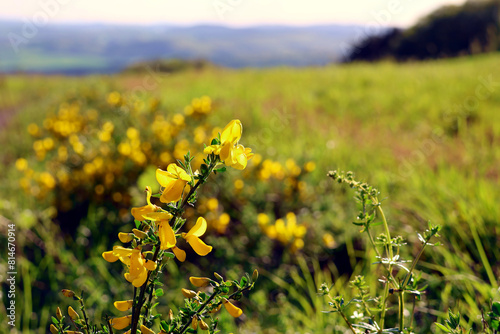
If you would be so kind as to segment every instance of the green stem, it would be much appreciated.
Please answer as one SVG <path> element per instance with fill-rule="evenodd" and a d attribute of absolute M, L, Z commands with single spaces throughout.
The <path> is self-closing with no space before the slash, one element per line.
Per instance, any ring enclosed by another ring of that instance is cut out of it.
<path fill-rule="evenodd" d="M 388 268 L 389 276 L 393 275 L 392 274 L 392 265 L 391 263 L 394 257 L 393 253 L 392 244 L 392 240 L 387 220 L 381 206 L 376 197 L 371 197 L 372 200 L 377 209 L 377 211 L 381 218 L 382 219 L 388 244 L 388 248 L 387 250 L 390 263 L 389 263 Z M 381 333 L 384 328 L 385 317 L 386 313 L 386 307 L 387 301 L 389 294 L 389 278 L 384 289 L 384 296 L 381 314 L 380 321 L 380 329 L 379 333 Z"/>
<path fill-rule="evenodd" d="M 346 323 L 349 327 L 353 334 L 357 334 L 356 333 L 352 325 L 347 318 L 343 312 L 339 311 L 339 312 Z"/>
<path fill-rule="evenodd" d="M 79 300 L 81 305 L 81 309 L 84 317 L 84 319 L 86 326 L 86 333 L 89 333 L 90 329 L 87 316 L 85 311 L 85 307 L 83 301 L 83 293 L 82 291 L 82 296 Z"/>
<path fill-rule="evenodd" d="M 144 304 L 145 300 L 144 298 L 146 289 L 152 272 L 148 271 L 146 282 L 141 286 L 139 297 L 136 305 L 134 309 L 133 308 L 132 319 L 131 334 L 136 334 L 141 310 Z M 170 220 L 169 224 L 171 225 L 175 222 L 177 218 L 181 213 L 183 209 L 187 204 L 190 197 L 195 193 L 197 189 L 201 184 L 205 183 L 208 177 L 212 172 L 217 165 L 217 160 L 211 162 L 208 173 L 198 180 L 194 186 L 190 190 L 188 194 L 184 198 L 180 206 L 177 211 Z M 157 261 L 160 249 L 160 245 L 159 242 L 156 246 L 155 252 L 153 256 L 152 261 L 156 262 Z"/>
<path fill-rule="evenodd" d="M 196 313 L 192 315 L 183 327 L 179 333 L 182 334 L 185 332 L 191 323 L 194 316 L 196 316 L 201 313 L 208 304 L 215 298 L 218 293 L 218 291 L 214 291 L 214 292 L 209 298 L 200 308 Z"/>
<path fill-rule="evenodd" d="M 404 295 L 404 290 L 401 290 L 398 297 L 399 303 L 399 330 L 402 331 L 404 330 L 404 310 L 405 306 Z"/>
<path fill-rule="evenodd" d="M 381 258 L 381 255 L 375 244 L 373 237 L 371 234 L 371 233 L 368 227 L 367 227 L 366 231 L 368 235 L 373 248 L 374 248 L 377 254 L 377 257 L 380 258 Z"/>

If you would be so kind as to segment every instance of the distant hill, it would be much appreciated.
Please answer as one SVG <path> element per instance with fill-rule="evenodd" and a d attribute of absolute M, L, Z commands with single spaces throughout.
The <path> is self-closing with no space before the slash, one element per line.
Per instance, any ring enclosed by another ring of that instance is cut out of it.
<path fill-rule="evenodd" d="M 358 60 L 369 61 L 384 59 L 394 59 L 399 61 L 412 60 L 418 60 L 460 56 L 500 50 L 500 0 L 470 0 L 461 6 L 444 6 L 420 20 L 416 25 L 406 30 L 396 29 L 391 29 L 382 34 L 366 38 L 353 47 L 345 60 L 349 62 Z"/>
<path fill-rule="evenodd" d="M 36 33 L 32 34 L 23 22 L 0 22 L 0 72 L 30 72 L 76 74 L 99 73 L 115 73 L 134 63 L 160 59 L 182 59 L 186 60 L 203 59 L 220 66 L 231 67 L 299 66 L 322 65 L 342 59 L 341 46 L 354 40 L 359 27 L 335 25 L 302 27 L 274 26 L 266 26 L 235 29 L 226 27 L 206 25 L 202 26 L 184 27 L 163 25 L 159 26 L 95 25 L 48 25 L 38 28 Z M 29 33 L 23 34 L 23 29 Z"/>

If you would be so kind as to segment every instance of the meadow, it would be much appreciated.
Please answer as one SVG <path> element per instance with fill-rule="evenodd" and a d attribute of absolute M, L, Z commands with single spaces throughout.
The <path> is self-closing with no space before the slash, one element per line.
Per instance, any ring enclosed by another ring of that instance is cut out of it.
<path fill-rule="evenodd" d="M 440 246 L 427 250 L 416 268 L 426 285 L 421 300 L 415 302 L 414 333 L 439 332 L 433 322 L 442 322 L 449 309 L 462 313 L 462 325 L 481 331 L 481 315 L 493 300 L 499 300 L 500 254 L 500 126 L 500 54 L 424 62 L 334 65 L 308 68 L 233 69 L 211 68 L 167 74 L 155 72 L 153 67 L 143 73 L 75 77 L 13 75 L 0 78 L 0 162 L 0 213 L 3 246 L 9 220 L 16 225 L 18 280 L 18 333 L 46 333 L 57 306 L 68 308 L 60 289 L 86 290 L 89 311 L 99 319 L 105 313 L 116 315 L 109 302 L 129 292 L 119 269 L 104 261 L 100 255 L 114 245 L 118 231 L 130 231 L 133 225 L 130 208 L 144 205 L 144 186 L 153 186 L 155 168 L 164 168 L 190 151 L 195 157 L 232 118 L 242 120 L 244 143 L 257 153 L 243 172 L 228 169 L 204 188 L 196 205 L 185 212 L 188 218 L 203 214 L 210 226 L 204 240 L 215 248 L 211 254 L 180 266 L 169 261 L 165 292 L 166 310 L 182 301 L 181 290 L 190 275 L 215 272 L 230 277 L 258 268 L 260 277 L 254 290 L 240 303 L 245 316 L 236 320 L 221 313 L 223 333 L 345 333 L 346 327 L 339 315 L 326 313 L 328 301 L 317 293 L 322 283 L 327 282 L 335 293 L 353 297 L 346 283 L 362 273 L 370 279 L 369 290 L 381 285 L 369 274 L 374 254 L 352 222 L 356 220 L 357 207 L 350 189 L 327 178 L 329 170 L 354 171 L 357 177 L 377 187 L 390 225 L 396 235 L 402 235 L 408 244 L 402 257 L 418 253 L 418 233 L 426 228 L 428 221 L 442 226 Z M 396 309 L 388 309 L 388 322 L 395 322 Z M 7 265 L 2 259 L 2 274 Z"/>

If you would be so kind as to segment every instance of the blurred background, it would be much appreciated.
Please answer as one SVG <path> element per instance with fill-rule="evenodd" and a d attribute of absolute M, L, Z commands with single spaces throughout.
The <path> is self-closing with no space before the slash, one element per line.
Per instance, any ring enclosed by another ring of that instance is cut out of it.
<path fill-rule="evenodd" d="M 425 230 L 428 221 L 443 226 L 442 246 L 425 253 L 419 268 L 428 285 L 416 308 L 415 333 L 431 333 L 449 308 L 458 309 L 477 331 L 481 326 L 481 312 L 491 298 L 499 301 L 500 251 L 500 167 L 500 0 L 491 1 L 360 1 L 338 3 L 320 0 L 306 2 L 217 0 L 193 3 L 116 1 L 23 0 L 0 4 L 0 198 L 1 282 L 0 333 L 46 333 L 57 306 L 67 309 L 68 301 L 58 292 L 63 288 L 86 291 L 89 314 L 99 320 L 104 314 L 119 315 L 110 302 L 131 298 L 130 284 L 124 284 L 120 265 L 105 263 L 100 254 L 117 243 L 117 233 L 132 230 L 131 207 L 145 205 L 144 186 L 158 187 L 154 173 L 190 151 L 199 167 L 203 146 L 232 119 L 240 118 L 244 127 L 242 143 L 257 153 L 244 171 L 230 170 L 213 178 L 202 190 L 197 205 L 186 212 L 189 222 L 203 215 L 210 225 L 204 240 L 215 248 L 206 258 L 190 253 L 185 264 L 170 263 L 165 275 L 166 293 L 158 308 L 164 312 L 182 302 L 181 288 L 188 284 L 187 277 L 215 272 L 233 278 L 257 268 L 261 274 L 256 290 L 241 302 L 245 315 L 236 321 L 226 314 L 219 315 L 224 333 L 345 333 L 341 317 L 321 312 L 329 306 L 315 293 L 323 281 L 333 285 L 334 292 L 353 297 L 345 282 L 372 265 L 362 258 L 373 257 L 357 227 L 352 225 L 357 211 L 352 190 L 333 183 L 325 174 L 330 170 L 348 170 L 380 189 L 389 223 L 408 241 L 404 256 L 416 255 L 419 245 L 416 233 Z M 16 328 L 7 325 L 7 237 L 9 224 L 16 224 Z M 374 275 L 370 289 L 380 288 Z M 394 322 L 397 309 L 388 312 Z"/>

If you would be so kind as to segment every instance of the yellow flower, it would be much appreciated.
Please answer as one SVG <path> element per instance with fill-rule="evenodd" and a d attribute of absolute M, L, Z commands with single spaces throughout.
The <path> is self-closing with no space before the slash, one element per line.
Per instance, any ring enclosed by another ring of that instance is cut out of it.
<path fill-rule="evenodd" d="M 152 271 L 156 269 L 156 262 L 149 260 L 146 261 L 142 253 L 138 252 L 135 252 L 131 254 L 130 258 L 129 273 L 125 273 L 124 277 L 128 281 L 133 284 L 137 288 L 142 286 L 146 282 L 148 275 L 148 271 Z"/>
<path fill-rule="evenodd" d="M 62 289 L 61 291 L 64 296 L 69 298 L 73 298 L 75 295 L 75 293 L 71 290 L 66 289 Z"/>
<path fill-rule="evenodd" d="M 151 201 L 152 192 L 150 187 L 146 187 L 147 198 L 147 202 L 148 204 L 144 206 L 136 208 L 132 208 L 131 213 L 136 220 L 141 221 L 145 220 L 144 214 L 145 215 L 154 212 L 160 208 L 152 204 Z"/>
<path fill-rule="evenodd" d="M 59 332 L 59 331 L 52 323 L 50 326 L 50 332 L 53 334 L 58 334 Z"/>
<path fill-rule="evenodd" d="M 204 330 L 208 330 L 209 328 L 208 324 L 201 319 L 199 321 L 199 325 L 200 329 Z"/>
<path fill-rule="evenodd" d="M 112 327 L 116 329 L 121 330 L 125 328 L 131 324 L 131 315 L 126 316 L 117 318 L 115 318 L 111 319 L 111 323 Z"/>
<path fill-rule="evenodd" d="M 176 245 L 176 239 L 175 234 L 171 226 L 170 225 L 168 220 L 164 220 L 159 222 L 158 229 L 158 233 L 161 244 L 160 249 L 164 250 L 172 248 Z"/>
<path fill-rule="evenodd" d="M 156 333 L 152 330 L 141 324 L 140 328 L 141 332 L 141 334 L 154 334 Z"/>
<path fill-rule="evenodd" d="M 230 166 L 236 169 L 241 170 L 245 169 L 247 165 L 248 160 L 249 160 L 255 155 L 252 153 L 250 148 L 246 148 L 242 145 L 238 143 L 232 151 L 231 162 Z"/>
<path fill-rule="evenodd" d="M 60 308 L 58 307 L 57 306 L 56 313 L 57 319 L 60 320 L 62 319 L 62 312 Z"/>
<path fill-rule="evenodd" d="M 132 234 L 128 233 L 126 233 L 120 232 L 118 235 L 119 240 L 123 243 L 127 243 L 133 240 L 133 238 Z"/>
<path fill-rule="evenodd" d="M 184 262 L 186 258 L 186 254 L 185 251 L 179 248 L 174 246 L 172 249 L 176 257 L 179 261 Z"/>
<path fill-rule="evenodd" d="M 165 171 L 157 168 L 156 175 L 157 180 L 162 187 L 164 187 L 164 190 L 159 200 L 164 203 L 176 202 L 181 198 L 183 190 L 187 183 L 191 181 L 191 177 L 181 168 L 175 164 L 171 164 L 167 167 L 167 171 Z"/>
<path fill-rule="evenodd" d="M 248 160 L 249 160 L 253 157 L 253 153 L 251 153 L 251 149 L 246 148 L 242 145 L 238 144 L 238 142 L 241 138 L 242 132 L 242 123 L 238 120 L 232 120 L 223 130 L 221 134 L 221 141 L 220 145 L 211 145 L 205 148 L 204 153 L 207 154 L 214 154 L 219 155 L 221 160 L 227 165 L 241 170 L 245 168 Z"/>
<path fill-rule="evenodd" d="M 120 311 L 126 311 L 133 307 L 133 300 L 128 300 L 126 301 L 118 301 L 114 302 L 114 306 Z"/>
<path fill-rule="evenodd" d="M 153 261 L 144 259 L 144 256 L 139 249 L 130 249 L 119 246 L 114 246 L 112 251 L 104 252 L 102 255 L 105 260 L 109 262 L 114 262 L 118 260 L 127 265 L 129 269 L 129 272 L 124 274 L 125 278 L 130 282 L 136 287 L 140 287 L 147 281 L 148 271 L 152 271 L 156 269 L 156 263 Z"/>
<path fill-rule="evenodd" d="M 199 217 L 194 227 L 187 233 L 182 233 L 182 237 L 189 243 L 195 252 L 199 255 L 204 256 L 208 254 L 212 250 L 212 246 L 206 245 L 199 237 L 203 235 L 207 228 L 207 222 L 203 217 Z"/>
<path fill-rule="evenodd" d="M 182 293 L 185 297 L 190 299 L 195 297 L 198 294 L 195 291 L 182 288 L 181 291 Z"/>
<path fill-rule="evenodd" d="M 71 318 L 72 319 L 74 320 L 79 319 L 79 316 L 77 312 L 70 306 L 68 308 L 68 314 Z"/>
<path fill-rule="evenodd" d="M 242 315 L 243 314 L 242 310 L 234 305 L 225 298 L 223 298 L 223 302 L 222 302 L 224 306 L 230 315 L 236 318 Z"/>
<path fill-rule="evenodd" d="M 190 277 L 189 279 L 192 284 L 197 287 L 204 287 L 210 284 L 210 279 L 206 277 Z"/>

